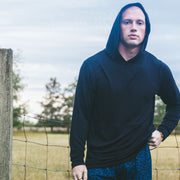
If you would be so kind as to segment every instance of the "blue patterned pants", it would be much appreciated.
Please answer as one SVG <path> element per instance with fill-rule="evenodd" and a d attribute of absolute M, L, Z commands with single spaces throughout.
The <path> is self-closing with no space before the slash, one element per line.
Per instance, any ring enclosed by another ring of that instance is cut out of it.
<path fill-rule="evenodd" d="M 148 144 L 147 145 L 143 147 L 143 148 L 136 156 L 136 157 L 131 160 L 116 166 L 109 168 L 102 168 L 92 169 L 88 169 L 88 180 L 151 180 L 152 178 L 152 171 L 151 160 L 151 156 Z"/>

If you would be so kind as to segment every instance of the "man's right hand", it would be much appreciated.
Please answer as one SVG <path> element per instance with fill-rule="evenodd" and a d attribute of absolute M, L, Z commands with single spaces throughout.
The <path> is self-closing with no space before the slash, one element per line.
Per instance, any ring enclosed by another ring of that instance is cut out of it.
<path fill-rule="evenodd" d="M 85 165 L 77 165 L 79 166 L 75 166 L 72 170 L 72 172 L 73 180 L 87 180 L 87 169 Z"/>

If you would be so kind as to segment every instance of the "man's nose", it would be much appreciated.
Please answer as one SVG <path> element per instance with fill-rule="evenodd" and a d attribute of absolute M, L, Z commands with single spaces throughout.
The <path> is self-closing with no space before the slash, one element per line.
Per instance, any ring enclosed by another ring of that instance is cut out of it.
<path fill-rule="evenodd" d="M 137 31 L 134 27 L 133 29 L 132 27 L 131 32 L 136 32 Z"/>
<path fill-rule="evenodd" d="M 133 22 L 131 28 L 131 32 L 136 32 L 137 30 L 136 24 L 137 23 Z"/>

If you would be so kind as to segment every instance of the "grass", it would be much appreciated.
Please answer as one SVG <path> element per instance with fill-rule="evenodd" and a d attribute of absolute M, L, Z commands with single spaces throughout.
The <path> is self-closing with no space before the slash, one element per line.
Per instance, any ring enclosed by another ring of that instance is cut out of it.
<path fill-rule="evenodd" d="M 40 169 L 26 168 L 26 180 L 45 180 L 46 176 L 51 180 L 63 180 L 70 179 L 69 177 L 70 173 L 65 172 L 70 169 L 69 152 L 68 143 L 69 145 L 68 139 L 69 139 L 68 135 L 62 134 L 50 134 L 46 137 L 46 133 L 37 133 L 27 132 L 26 136 L 28 141 L 36 142 L 34 143 L 27 143 L 27 153 L 26 150 L 26 143 L 14 139 L 18 139 L 24 141 L 26 140 L 23 132 L 14 132 L 13 137 L 13 141 L 12 164 L 19 164 L 24 165 L 26 160 L 26 165 L 30 167 L 35 167 Z M 25 167 L 16 165 L 12 165 L 12 180 L 24 180 L 25 172 Z M 46 163 L 47 165 L 47 169 L 49 169 L 52 171 L 38 170 L 41 169 L 46 169 Z M 64 172 L 55 172 L 60 170 Z M 48 146 L 46 146 L 47 142 L 48 138 Z M 37 144 L 39 143 L 44 144 L 44 145 Z"/>
<path fill-rule="evenodd" d="M 68 147 L 69 143 L 69 136 L 65 134 L 50 134 L 46 137 L 46 133 L 27 132 L 26 136 L 28 141 L 36 142 L 34 143 L 27 143 L 15 140 L 18 139 L 24 141 L 26 140 L 23 132 L 14 132 L 13 137 L 13 145 L 12 160 L 13 164 L 19 164 L 24 165 L 26 160 L 26 165 L 29 166 L 25 170 L 25 166 L 13 165 L 12 168 L 12 180 L 45 180 L 46 178 L 50 180 L 68 180 L 72 179 L 70 173 L 65 172 L 66 170 L 70 170 L 69 149 Z M 153 170 L 153 180 L 169 180 L 167 179 L 180 180 L 180 171 L 176 170 L 171 170 L 180 168 L 180 159 L 179 155 L 178 148 L 170 148 L 170 146 L 176 147 L 177 145 L 175 136 L 172 135 L 167 138 L 165 142 L 161 143 L 161 145 L 158 149 L 151 151 L 153 168 L 162 169 L 167 169 L 165 170 Z M 41 169 L 46 169 L 46 163 L 47 167 L 50 171 L 40 170 Z M 180 137 L 178 134 L 177 139 L 180 143 Z M 46 146 L 47 140 L 50 146 Z M 30 168 L 31 167 L 35 167 L 39 169 Z M 44 145 L 37 144 L 39 143 L 44 144 Z M 59 147 L 63 145 L 65 147 Z M 27 152 L 25 151 L 27 147 Z"/>
<path fill-rule="evenodd" d="M 165 141 L 161 143 L 160 147 L 156 149 L 151 151 L 152 161 L 153 168 L 161 169 L 159 170 L 153 170 L 153 180 L 179 180 L 180 178 L 180 170 L 174 170 L 176 169 L 180 169 L 180 149 L 178 148 L 177 147 L 177 142 L 179 147 L 180 140 L 180 136 L 178 135 L 170 135 Z"/>

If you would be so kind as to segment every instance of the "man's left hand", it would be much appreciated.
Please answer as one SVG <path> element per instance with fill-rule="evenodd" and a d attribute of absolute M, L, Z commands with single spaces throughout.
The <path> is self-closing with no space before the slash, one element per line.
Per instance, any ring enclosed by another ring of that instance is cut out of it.
<path fill-rule="evenodd" d="M 163 140 L 161 134 L 158 130 L 155 130 L 152 134 L 151 138 L 148 143 L 149 145 L 149 149 L 152 150 L 158 147 L 162 141 Z"/>

